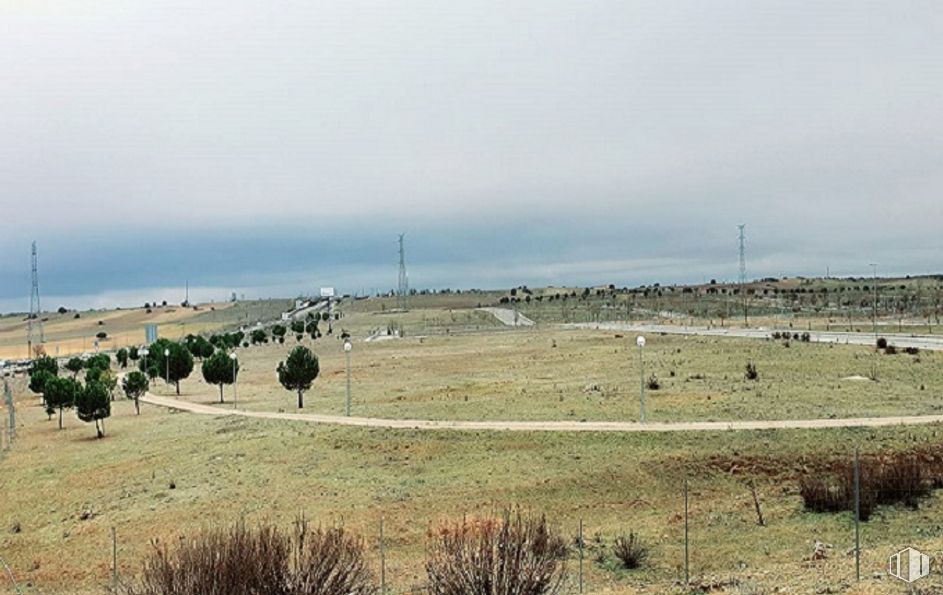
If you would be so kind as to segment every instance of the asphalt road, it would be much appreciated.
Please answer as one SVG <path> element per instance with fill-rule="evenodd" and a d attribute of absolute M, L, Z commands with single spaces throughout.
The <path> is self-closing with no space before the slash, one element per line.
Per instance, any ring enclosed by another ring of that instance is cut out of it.
<path fill-rule="evenodd" d="M 624 332 L 634 332 L 652 335 L 663 334 L 769 339 L 774 331 L 797 333 L 809 332 L 810 340 L 814 342 L 873 346 L 875 342 L 874 335 L 869 333 L 855 333 L 831 331 L 804 331 L 800 329 L 757 328 L 712 328 L 696 326 L 641 324 L 618 322 L 608 322 L 604 323 L 574 323 L 562 325 L 568 328 L 591 329 Z M 879 332 L 879 336 L 885 338 L 892 345 L 899 348 L 915 347 L 921 349 L 943 351 L 943 335 L 915 335 Z"/>

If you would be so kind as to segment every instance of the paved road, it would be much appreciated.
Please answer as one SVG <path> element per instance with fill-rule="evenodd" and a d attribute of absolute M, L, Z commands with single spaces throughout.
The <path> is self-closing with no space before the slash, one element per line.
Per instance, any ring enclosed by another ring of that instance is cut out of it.
<path fill-rule="evenodd" d="M 653 334 L 664 333 L 668 334 L 768 339 L 774 331 L 797 333 L 807 332 L 800 329 L 752 328 L 712 328 L 696 326 L 641 324 L 618 322 L 609 322 L 605 323 L 574 323 L 563 325 L 568 328 L 592 329 Z M 879 336 L 886 338 L 889 343 L 899 348 L 914 347 L 921 349 L 943 351 L 943 336 L 931 335 L 915 335 L 891 333 L 879 333 Z M 809 331 L 811 341 L 816 342 L 873 346 L 875 342 L 873 334 L 867 333 L 854 333 L 831 331 Z"/>
<path fill-rule="evenodd" d="M 784 429 L 815 429 L 920 425 L 938 423 L 943 423 L 943 415 L 797 420 L 658 423 L 551 421 L 451 421 L 392 419 L 334 416 L 330 415 L 248 411 L 193 403 L 174 398 L 147 394 L 140 400 L 145 403 L 204 415 L 223 416 L 235 416 L 303 422 L 319 424 L 396 429 L 471 431 L 587 432 L 608 432 L 623 433 L 646 432 L 730 431 Z"/>
<path fill-rule="evenodd" d="M 534 321 L 515 310 L 506 308 L 488 307 L 477 308 L 480 311 L 491 313 L 502 323 L 507 326 L 534 326 Z"/>

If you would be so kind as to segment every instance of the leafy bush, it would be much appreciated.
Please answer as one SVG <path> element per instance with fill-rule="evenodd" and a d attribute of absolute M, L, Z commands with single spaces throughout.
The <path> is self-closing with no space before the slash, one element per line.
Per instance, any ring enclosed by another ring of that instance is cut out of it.
<path fill-rule="evenodd" d="M 301 520 L 293 532 L 285 532 L 270 526 L 248 529 L 240 523 L 228 530 L 209 530 L 193 538 L 179 541 L 173 549 L 154 541 L 154 549 L 144 562 L 144 569 L 138 584 L 125 589 L 128 595 L 253 595 L 262 593 L 274 595 L 371 595 L 377 591 L 366 565 L 363 541 L 341 528 L 311 529 Z"/>
<path fill-rule="evenodd" d="M 888 344 L 884 351 L 886 355 L 895 355 L 897 354 L 897 350 L 895 346 Z"/>
<path fill-rule="evenodd" d="M 524 518 L 518 513 L 513 515 L 507 510 L 501 518 L 482 518 L 453 523 L 445 523 L 430 531 L 426 567 L 429 594 L 434 595 L 465 595 L 471 593 L 486 593 L 490 595 L 542 595 L 562 592 L 566 574 L 565 560 L 566 548 L 564 541 L 548 524 L 545 517 Z"/>
<path fill-rule="evenodd" d="M 655 391 L 660 389 L 660 384 L 659 380 L 655 374 L 653 374 L 647 379 L 646 385 L 649 390 Z"/>
<path fill-rule="evenodd" d="M 876 345 L 878 349 L 885 349 L 888 345 L 887 339 L 883 337 L 879 337 L 876 342 Z"/>
<path fill-rule="evenodd" d="M 620 562 L 625 569 L 636 569 L 641 567 L 646 561 L 649 555 L 649 548 L 640 538 L 636 533 L 631 532 L 626 536 L 618 536 L 613 546 L 613 554 Z"/>

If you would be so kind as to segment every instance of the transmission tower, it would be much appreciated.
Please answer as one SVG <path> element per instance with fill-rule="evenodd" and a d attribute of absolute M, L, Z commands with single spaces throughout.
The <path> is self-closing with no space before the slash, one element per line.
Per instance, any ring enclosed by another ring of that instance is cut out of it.
<path fill-rule="evenodd" d="M 404 240 L 405 234 L 399 234 L 398 238 L 399 250 L 399 266 L 398 289 L 398 307 L 404 310 L 408 308 L 408 299 L 409 287 L 408 278 L 405 261 L 405 257 Z"/>
<path fill-rule="evenodd" d="M 739 235 L 739 281 L 741 302 L 743 310 L 744 324 L 748 325 L 748 319 L 746 289 L 746 270 L 745 247 L 745 224 L 738 225 Z"/>
<path fill-rule="evenodd" d="M 33 240 L 31 252 L 31 280 L 32 284 L 30 302 L 30 311 L 28 319 L 28 345 L 29 357 L 33 358 L 33 345 L 35 340 L 38 339 L 38 344 L 44 344 L 44 334 L 41 316 L 41 312 L 38 271 L 38 261 L 36 243 Z"/>

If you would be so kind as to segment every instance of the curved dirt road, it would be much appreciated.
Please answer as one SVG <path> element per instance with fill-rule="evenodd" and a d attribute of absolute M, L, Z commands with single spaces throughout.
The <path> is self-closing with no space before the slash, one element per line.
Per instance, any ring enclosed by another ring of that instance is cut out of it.
<path fill-rule="evenodd" d="M 225 416 L 238 416 L 262 419 L 273 419 L 321 424 L 396 429 L 472 431 L 590 432 L 611 432 L 622 433 L 645 432 L 730 431 L 781 429 L 815 429 L 923 425 L 943 422 L 943 415 L 797 420 L 653 423 L 640 424 L 635 422 L 522 421 L 464 421 L 392 419 L 336 416 L 316 414 L 266 412 L 227 409 L 149 394 L 140 399 L 145 403 L 204 415 Z"/>

